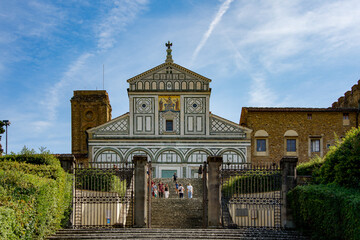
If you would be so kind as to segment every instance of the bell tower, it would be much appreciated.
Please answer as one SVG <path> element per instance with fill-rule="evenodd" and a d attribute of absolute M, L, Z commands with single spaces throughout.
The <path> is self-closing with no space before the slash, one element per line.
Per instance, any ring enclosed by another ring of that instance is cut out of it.
<path fill-rule="evenodd" d="M 87 140 L 87 135 L 86 130 L 98 126 L 111 120 L 111 113 L 112 109 L 110 103 L 108 93 L 104 90 L 81 90 L 77 91 L 74 91 L 74 95 L 71 99 L 71 118 L 72 140 L 72 154 L 84 154 L 84 155 L 88 153 Z"/>

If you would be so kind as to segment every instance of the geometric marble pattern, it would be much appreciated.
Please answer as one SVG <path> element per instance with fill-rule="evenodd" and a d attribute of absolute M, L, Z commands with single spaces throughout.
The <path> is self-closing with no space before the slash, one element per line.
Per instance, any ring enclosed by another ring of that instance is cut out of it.
<path fill-rule="evenodd" d="M 127 134 L 129 129 L 128 127 L 129 125 L 129 118 L 128 116 L 123 118 L 118 120 L 119 121 L 114 122 L 111 124 L 105 126 L 97 130 L 96 133 L 103 132 L 112 132 L 123 133 Z"/>
<path fill-rule="evenodd" d="M 186 109 L 185 107 L 186 113 L 205 113 L 205 109 L 204 100 L 206 98 L 185 98 L 186 100 Z"/>
<path fill-rule="evenodd" d="M 211 117 L 210 120 L 210 125 L 211 123 L 210 130 L 211 132 L 222 133 L 243 133 L 243 130 L 239 128 L 238 128 L 218 119 Z"/>

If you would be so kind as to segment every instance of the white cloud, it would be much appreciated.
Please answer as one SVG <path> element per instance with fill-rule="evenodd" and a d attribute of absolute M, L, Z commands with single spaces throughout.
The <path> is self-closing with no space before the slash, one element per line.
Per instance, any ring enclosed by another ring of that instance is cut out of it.
<path fill-rule="evenodd" d="M 83 79 L 82 73 L 84 70 L 84 66 L 86 65 L 87 61 L 93 54 L 88 53 L 84 53 L 73 62 L 74 63 L 69 64 L 68 69 L 63 75 L 63 76 L 54 86 L 47 90 L 48 94 L 47 93 L 46 101 L 42 103 L 47 109 L 48 115 L 48 119 L 51 121 L 56 119 L 57 108 L 62 100 L 64 90 L 73 84 Z"/>
<path fill-rule="evenodd" d="M 193 54 L 191 64 L 193 63 L 200 51 L 206 43 L 208 39 L 212 33 L 217 24 L 220 22 L 223 16 L 226 12 L 228 9 L 230 5 L 233 0 L 226 0 L 220 7 L 217 13 L 212 21 L 209 26 L 208 29 L 203 36 L 200 42 L 196 48 Z"/>
<path fill-rule="evenodd" d="M 119 32 L 124 31 L 127 25 L 136 18 L 137 15 L 143 10 L 144 10 L 148 1 L 146 0 L 113 0 L 113 6 L 102 21 L 97 27 L 98 47 L 101 50 L 110 48 L 114 45 L 116 41 L 116 37 L 118 36 Z"/>
<path fill-rule="evenodd" d="M 276 102 L 277 98 L 275 94 L 269 89 L 268 89 L 266 85 L 266 81 L 265 77 L 260 74 L 252 76 L 253 80 L 251 86 L 250 98 L 249 103 L 253 106 L 271 106 L 276 105 Z"/>

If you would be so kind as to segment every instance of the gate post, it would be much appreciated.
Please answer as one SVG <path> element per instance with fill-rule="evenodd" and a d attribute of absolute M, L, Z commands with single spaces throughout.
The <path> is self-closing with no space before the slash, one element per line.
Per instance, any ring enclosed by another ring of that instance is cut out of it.
<path fill-rule="evenodd" d="M 134 156 L 133 161 L 135 165 L 135 193 L 134 200 L 135 198 L 134 215 L 135 213 L 134 220 L 134 227 L 140 227 L 138 228 L 146 227 L 147 218 L 146 205 L 147 182 L 146 180 L 147 168 L 147 156 Z"/>
<path fill-rule="evenodd" d="M 293 222 L 292 214 L 291 210 L 288 205 L 287 198 L 287 193 L 296 186 L 296 165 L 298 161 L 298 157 L 283 157 L 280 162 L 280 165 L 282 177 L 282 189 L 281 187 L 282 195 L 281 220 L 281 226 L 284 228 L 294 228 L 295 226 Z"/>
<path fill-rule="evenodd" d="M 222 156 L 210 156 L 207 158 L 208 166 L 208 206 L 207 211 L 208 209 L 208 227 L 213 228 L 217 228 L 221 226 L 221 194 L 220 187 L 221 189 L 220 178 L 220 168 L 223 161 Z"/>

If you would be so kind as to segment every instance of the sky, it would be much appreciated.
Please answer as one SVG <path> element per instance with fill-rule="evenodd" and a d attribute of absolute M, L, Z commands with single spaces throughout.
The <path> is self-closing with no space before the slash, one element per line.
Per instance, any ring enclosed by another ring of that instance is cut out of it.
<path fill-rule="evenodd" d="M 71 153 L 71 108 L 70 101 L 74 90 L 101 90 L 103 86 L 103 65 L 104 69 L 105 89 L 109 94 L 113 118 L 129 111 L 126 80 L 164 62 L 166 57 L 165 43 L 170 40 L 173 44 L 172 51 L 174 62 L 212 80 L 210 110 L 215 114 L 238 123 L 242 107 L 328 107 L 360 80 L 360 0 L 354 0 L 251 0 L 96 0 L 0 0 L 0 120 L 8 119 L 11 123 L 8 129 L 8 152 L 19 152 L 25 145 L 29 148 L 45 147 L 53 153 Z M 5 133 L 1 143 L 5 149 Z"/>

